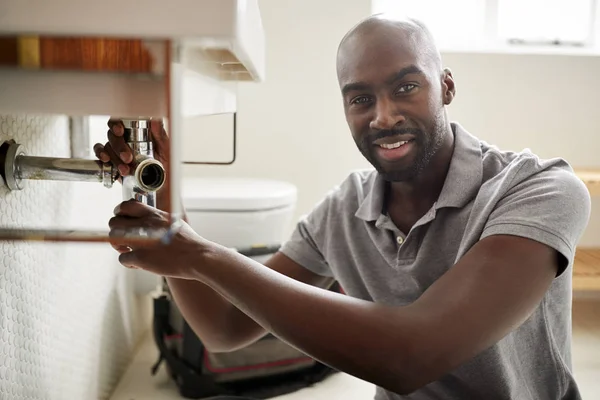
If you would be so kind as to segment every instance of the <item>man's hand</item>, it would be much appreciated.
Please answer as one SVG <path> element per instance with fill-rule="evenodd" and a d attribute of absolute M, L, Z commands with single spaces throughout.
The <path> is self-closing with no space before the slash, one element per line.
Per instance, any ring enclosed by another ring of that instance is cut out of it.
<path fill-rule="evenodd" d="M 124 127 L 121 119 L 110 118 L 107 124 L 109 128 L 107 133 L 108 141 L 106 144 L 96 143 L 94 146 L 94 151 L 97 158 L 106 163 L 111 162 L 118 169 L 121 176 L 127 176 L 131 171 L 133 159 L 133 154 L 131 149 L 124 140 Z M 150 128 L 151 138 L 153 145 L 154 157 L 164 165 L 168 165 L 170 150 L 170 144 L 168 135 L 165 130 L 163 125 L 162 120 L 151 120 Z"/>
<path fill-rule="evenodd" d="M 148 243 L 132 242 L 125 245 L 121 242 L 110 244 L 120 253 L 119 262 L 129 268 L 143 269 L 163 276 L 184 279 L 195 279 L 194 267 L 199 263 L 203 254 L 216 245 L 197 235 L 189 225 L 182 221 L 183 225 L 178 228 L 168 245 L 160 243 Z M 122 203 L 115 208 L 115 216 L 109 221 L 110 235 L 114 237 L 131 228 L 169 229 L 169 215 L 165 212 L 133 200 L 129 200 Z"/>

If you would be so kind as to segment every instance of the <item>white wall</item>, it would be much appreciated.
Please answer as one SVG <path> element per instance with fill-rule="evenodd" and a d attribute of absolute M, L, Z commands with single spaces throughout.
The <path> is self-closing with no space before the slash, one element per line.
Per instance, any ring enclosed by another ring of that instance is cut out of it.
<path fill-rule="evenodd" d="M 452 69 L 457 85 L 457 95 L 449 110 L 451 118 L 460 122 L 467 130 L 485 140 L 507 150 L 521 150 L 528 148 L 543 158 L 563 157 L 576 168 L 590 167 L 600 169 L 600 133 L 596 116 L 600 103 L 600 82 L 597 78 L 597 72 L 600 68 L 600 57 L 579 57 L 540 55 L 501 55 L 445 54 L 443 58 L 444 64 Z M 591 221 L 579 245 L 600 245 L 600 202 L 594 197 Z"/>
<path fill-rule="evenodd" d="M 260 84 L 244 84 L 239 87 L 239 154 L 235 165 L 227 167 L 190 166 L 183 169 L 186 175 L 195 175 L 267 177 L 291 181 L 299 187 L 299 202 L 296 217 L 306 212 L 334 185 L 344 178 L 350 170 L 369 166 L 355 147 L 345 121 L 335 73 L 335 52 L 340 39 L 346 31 L 362 18 L 370 14 L 370 0 L 261 0 L 260 5 L 267 37 L 267 82 Z M 577 167 L 600 167 L 600 141 L 597 131 L 596 108 L 600 106 L 600 81 L 596 78 L 600 65 L 600 58 L 587 57 L 444 54 L 444 63 L 453 70 L 457 85 L 457 98 L 449 110 L 450 116 L 474 134 L 503 148 L 517 150 L 528 147 L 543 157 L 563 156 Z M 227 159 L 230 154 L 231 137 L 226 133 L 219 138 L 199 133 L 205 126 L 196 121 L 188 124 L 185 141 L 187 159 L 206 160 Z M 593 222 L 581 243 L 591 243 L 600 231 L 600 224 Z M 218 132 L 229 132 L 227 117 L 215 117 Z"/>
<path fill-rule="evenodd" d="M 116 254 L 108 244 L 69 244 L 30 242 L 0 242 L 0 399 L 108 399 L 126 366 L 141 333 L 139 307 L 132 290 L 131 273 L 118 264 Z M 39 181 L 28 181 L 25 190 L 12 192 L 0 184 L 0 227 L 57 228 L 83 226 L 89 229 L 106 229 L 112 211 L 120 197 L 120 191 L 110 191 L 97 184 Z M 0 115 L 0 142 L 11 138 L 24 145 L 31 156 L 70 157 L 68 118 L 59 116 Z"/>
<path fill-rule="evenodd" d="M 542 157 L 562 157 L 579 167 L 600 167 L 600 159 L 594 149 L 600 149 L 600 141 L 596 117 L 600 102 L 600 81 L 596 77 L 600 64 L 600 57 L 582 57 L 538 55 L 508 55 L 444 54 L 443 60 L 446 66 L 450 67 L 457 83 L 457 97 L 449 109 L 452 118 L 459 121 L 474 134 L 505 149 L 518 150 L 528 147 Z"/>
<path fill-rule="evenodd" d="M 185 174 L 194 175 L 265 177 L 290 181 L 299 187 L 298 211 L 296 216 L 308 210 L 334 185 L 341 181 L 352 168 L 368 166 L 362 159 L 352 140 L 345 121 L 335 74 L 335 56 L 338 43 L 347 30 L 369 13 L 370 5 L 367 0 L 343 0 L 327 1 L 305 0 L 263 0 L 259 2 L 267 41 L 267 81 L 260 84 L 243 84 L 239 87 L 238 110 L 238 160 L 231 167 L 191 167 L 183 169 Z M 219 147 L 202 135 L 190 132 L 186 137 L 186 148 L 199 149 L 198 158 Z M 225 159 L 229 153 L 228 147 L 219 158 Z M 223 127 L 226 121 L 218 121 Z"/>

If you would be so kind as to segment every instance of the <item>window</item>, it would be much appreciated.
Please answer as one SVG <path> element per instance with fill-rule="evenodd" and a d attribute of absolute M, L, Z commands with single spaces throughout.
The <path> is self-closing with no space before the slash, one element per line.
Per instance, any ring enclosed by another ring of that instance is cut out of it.
<path fill-rule="evenodd" d="M 590 39 L 592 23 L 593 0 L 498 0 L 498 33 L 500 38 L 511 41 L 537 43 L 542 44 L 556 42 L 583 45 Z"/>
<path fill-rule="evenodd" d="M 464 50 L 475 49 L 486 50 L 509 45 L 526 44 L 541 46 L 589 46 L 594 44 L 594 32 L 596 16 L 595 0 L 372 0 L 372 13 L 390 13 L 417 18 L 427 24 L 435 38 L 441 50 Z"/>
<path fill-rule="evenodd" d="M 411 17 L 422 21 L 427 25 L 440 48 L 453 47 L 459 44 L 463 46 L 476 45 L 482 40 L 481 34 L 484 30 L 485 12 L 485 0 L 372 0 L 373 14 L 385 12 Z"/>

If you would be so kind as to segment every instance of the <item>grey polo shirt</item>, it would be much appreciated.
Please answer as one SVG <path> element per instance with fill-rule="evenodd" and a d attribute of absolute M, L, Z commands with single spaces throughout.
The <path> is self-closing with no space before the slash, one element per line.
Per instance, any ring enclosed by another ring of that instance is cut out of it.
<path fill-rule="evenodd" d="M 571 315 L 572 265 L 576 245 L 586 226 L 590 215 L 591 201 L 588 190 L 563 159 L 542 160 L 527 150 L 520 152 L 501 151 L 468 133 L 454 122 L 455 148 L 446 180 L 438 200 L 409 232 L 401 232 L 386 214 L 384 208 L 385 181 L 374 170 L 354 172 L 301 219 L 289 241 L 280 250 L 296 262 L 319 275 L 334 277 L 350 296 L 374 302 L 400 306 L 412 303 L 434 282 L 447 271 L 478 241 L 490 235 L 503 234 L 523 236 L 543 243 L 557 250 L 561 259 L 560 271 L 540 305 L 526 322 L 493 346 L 443 377 L 408 396 L 402 396 L 377 388 L 376 400 L 393 399 L 580 399 L 571 368 Z"/>

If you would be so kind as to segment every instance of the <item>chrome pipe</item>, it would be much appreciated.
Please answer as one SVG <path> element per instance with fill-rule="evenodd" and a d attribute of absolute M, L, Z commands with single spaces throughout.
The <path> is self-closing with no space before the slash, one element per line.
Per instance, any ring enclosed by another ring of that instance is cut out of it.
<path fill-rule="evenodd" d="M 43 180 L 89 182 L 103 183 L 105 187 L 111 188 L 118 176 L 117 171 L 109 164 L 94 160 L 71 158 L 43 157 L 28 156 L 24 147 L 12 141 L 3 143 L 0 147 L 0 173 L 10 190 L 22 190 L 25 185 L 24 180 Z"/>
<path fill-rule="evenodd" d="M 81 159 L 58 158 L 25 156 L 21 155 L 16 158 L 15 163 L 15 178 L 21 181 L 25 179 L 30 180 L 80 181 L 81 182 L 95 182 L 102 183 L 107 187 L 111 188 L 116 174 L 110 164 L 105 164 L 100 161 Z"/>
<path fill-rule="evenodd" d="M 11 190 L 23 190 L 25 180 L 42 180 L 92 182 L 102 183 L 105 187 L 110 188 L 119 177 L 118 170 L 110 164 L 95 160 L 71 158 L 42 157 L 28 156 L 23 146 L 12 141 L 2 143 L 0 147 L 0 174 Z M 122 186 L 123 200 L 134 199 L 154 207 L 156 206 L 156 192 L 163 186 L 166 180 L 166 172 L 164 166 L 157 160 L 153 158 L 153 152 L 150 134 L 150 120 L 124 120 L 126 141 L 133 151 L 132 173 L 122 178 Z"/>
<path fill-rule="evenodd" d="M 124 137 L 125 141 L 132 150 L 134 155 L 134 159 L 133 163 L 134 169 L 131 174 L 123 178 L 122 186 L 123 200 L 133 199 L 156 208 L 156 192 L 164 185 L 166 178 L 165 170 L 163 165 L 158 160 L 154 159 L 153 145 L 151 140 L 150 123 L 150 119 L 122 119 L 124 127 Z"/>

